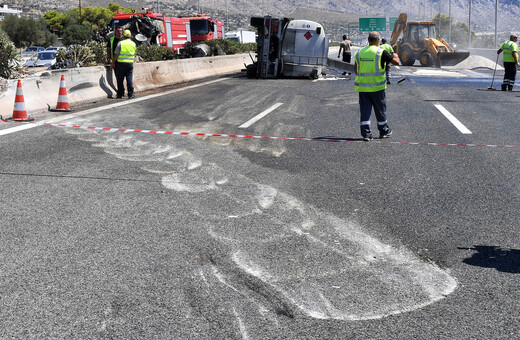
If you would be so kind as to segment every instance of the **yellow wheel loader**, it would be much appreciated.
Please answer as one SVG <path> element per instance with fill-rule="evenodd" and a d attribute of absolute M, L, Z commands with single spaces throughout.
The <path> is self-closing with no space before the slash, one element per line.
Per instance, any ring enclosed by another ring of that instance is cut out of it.
<path fill-rule="evenodd" d="M 446 66 L 453 66 L 469 57 L 469 52 L 456 52 L 443 38 L 437 39 L 436 25 L 435 22 L 424 21 L 420 22 L 407 22 L 407 13 L 401 13 L 394 26 L 391 37 L 391 44 L 401 60 L 402 65 L 406 66 L 410 66 L 414 64 L 417 59 L 422 66 L 433 66 L 437 67 Z"/>

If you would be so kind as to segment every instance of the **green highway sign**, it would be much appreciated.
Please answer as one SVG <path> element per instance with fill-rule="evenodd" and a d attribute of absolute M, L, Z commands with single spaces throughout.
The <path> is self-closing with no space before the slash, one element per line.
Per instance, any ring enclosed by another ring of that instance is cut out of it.
<path fill-rule="evenodd" d="M 387 23 L 386 17 L 381 17 L 383 18 L 359 18 L 359 32 L 376 31 L 386 31 L 386 27 Z"/>
<path fill-rule="evenodd" d="M 390 17 L 389 20 L 389 30 L 390 32 L 393 31 L 393 30 L 395 23 L 398 19 L 398 17 Z"/>

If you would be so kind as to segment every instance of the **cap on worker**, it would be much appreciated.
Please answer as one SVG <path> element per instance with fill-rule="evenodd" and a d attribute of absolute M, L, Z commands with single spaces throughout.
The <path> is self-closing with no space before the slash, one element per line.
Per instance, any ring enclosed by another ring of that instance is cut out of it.
<path fill-rule="evenodd" d="M 123 34 L 123 36 L 129 38 L 127 37 L 131 37 L 131 31 L 127 29 L 126 29 Z"/>

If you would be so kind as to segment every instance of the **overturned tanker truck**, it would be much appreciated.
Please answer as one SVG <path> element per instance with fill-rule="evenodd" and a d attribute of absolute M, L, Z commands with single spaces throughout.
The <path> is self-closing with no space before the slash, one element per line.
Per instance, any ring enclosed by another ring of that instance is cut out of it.
<path fill-rule="evenodd" d="M 306 20 L 294 20 L 286 18 L 279 19 L 266 16 L 264 17 L 252 17 L 250 22 L 253 27 L 257 28 L 258 32 L 256 59 L 253 64 L 247 65 L 247 73 L 248 77 L 265 78 L 294 77 L 309 77 L 315 79 L 320 75 L 323 67 L 327 66 L 328 52 L 328 39 L 325 34 L 323 26 L 315 22 Z"/>

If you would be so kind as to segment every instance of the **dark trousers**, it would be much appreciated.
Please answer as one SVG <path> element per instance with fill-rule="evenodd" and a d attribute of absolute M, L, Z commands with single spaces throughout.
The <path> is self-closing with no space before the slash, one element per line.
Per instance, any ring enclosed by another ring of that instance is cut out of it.
<path fill-rule="evenodd" d="M 502 89 L 503 91 L 508 90 L 512 90 L 515 83 L 516 73 L 517 72 L 516 67 L 516 63 L 514 62 L 504 62 L 504 67 L 505 71 L 504 78 L 502 85 Z"/>
<path fill-rule="evenodd" d="M 386 95 L 385 90 L 374 92 L 359 92 L 360 116 L 360 124 L 361 134 L 364 138 L 371 134 L 370 123 L 371 112 L 373 107 L 376 118 L 378 122 L 378 129 L 380 133 L 386 133 L 389 129 L 386 118 L 387 115 L 386 110 Z"/>
<path fill-rule="evenodd" d="M 342 61 L 345 62 L 350 63 L 351 61 L 351 52 L 343 52 L 342 57 Z"/>
<path fill-rule="evenodd" d="M 133 78 L 133 63 L 124 63 L 118 62 L 115 66 L 115 71 L 117 82 L 117 96 L 120 97 L 124 96 L 125 89 L 124 86 L 124 80 L 126 79 L 128 97 L 132 97 L 134 95 Z"/>

